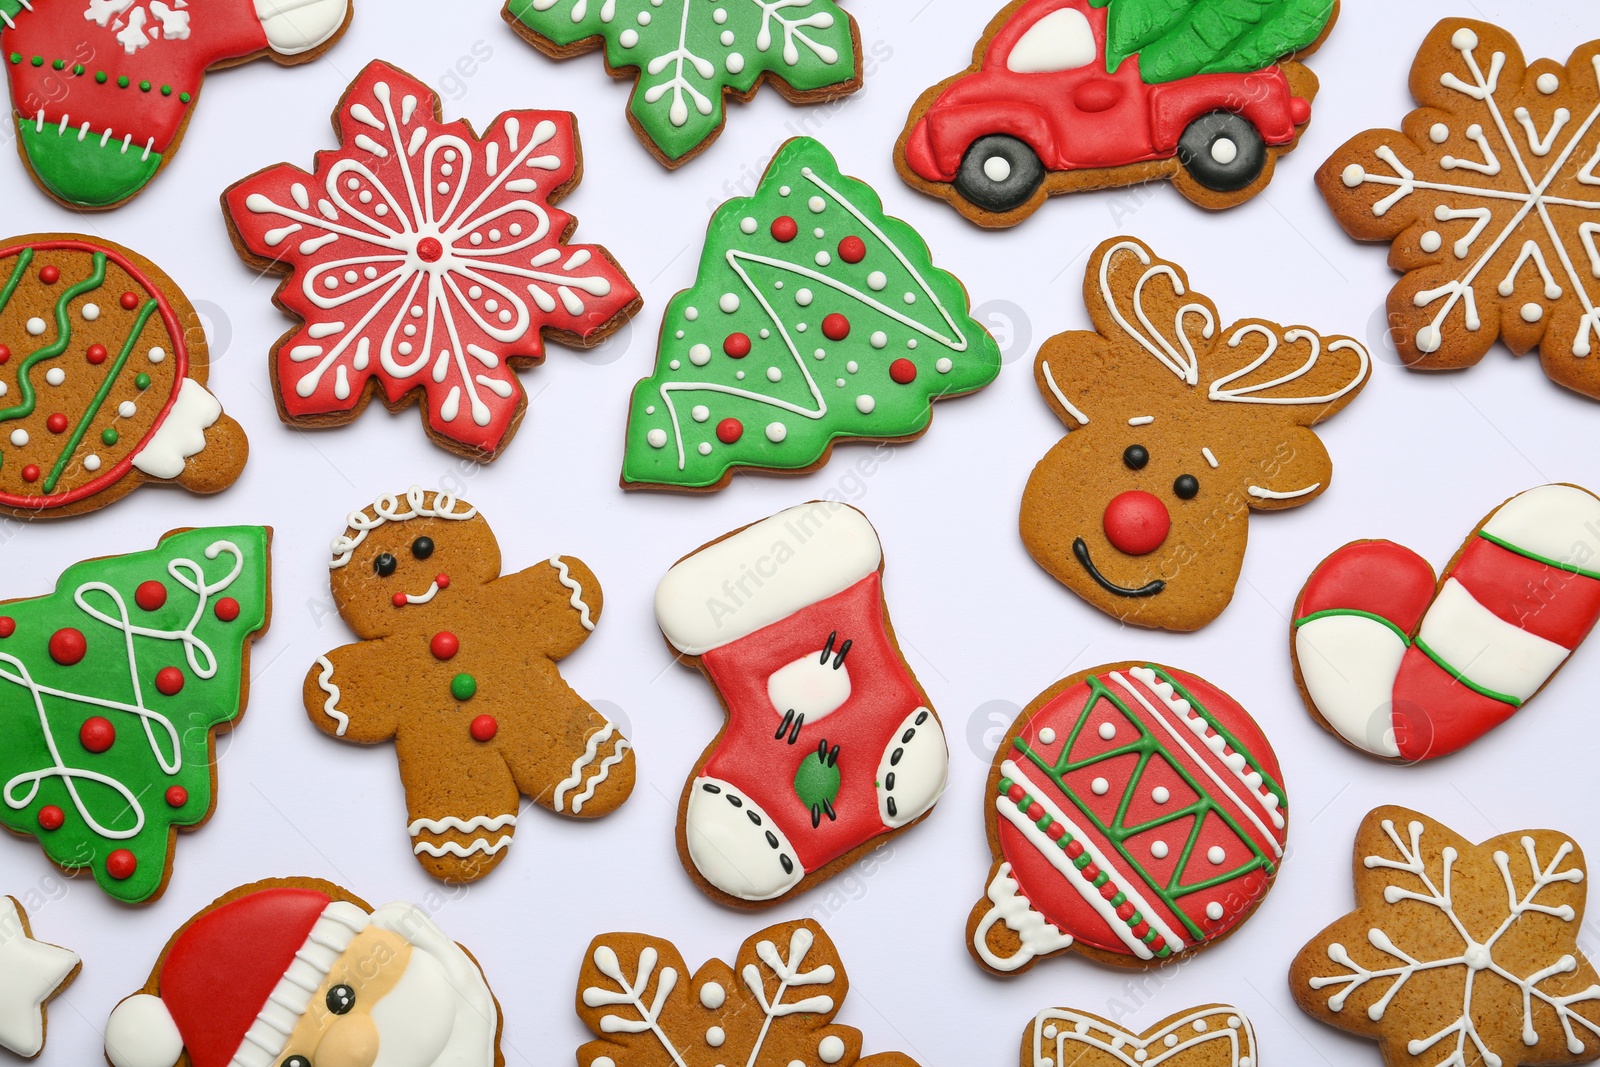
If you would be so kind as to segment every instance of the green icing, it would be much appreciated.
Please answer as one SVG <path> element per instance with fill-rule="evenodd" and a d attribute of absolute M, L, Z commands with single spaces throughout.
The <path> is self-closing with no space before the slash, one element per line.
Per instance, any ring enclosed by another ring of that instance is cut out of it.
<path fill-rule="evenodd" d="M 796 771 L 793 784 L 797 796 L 807 809 L 815 810 L 832 803 L 837 796 L 841 785 L 841 774 L 836 761 L 830 763 L 819 753 L 813 752 L 802 761 Z"/>
<path fill-rule="evenodd" d="M 51 860 L 66 868 L 87 867 L 108 895 L 129 903 L 147 900 L 164 881 L 171 830 L 203 823 L 212 806 L 211 731 L 241 715 L 246 642 L 268 622 L 268 531 L 261 526 L 197 528 L 168 536 L 153 550 L 77 563 L 61 575 L 53 594 L 0 606 L 0 633 L 0 695 L 0 825 L 37 838 Z M 52 635 L 67 627 L 84 635 L 87 652 L 76 664 L 62 665 L 48 651 Z M 78 739 L 83 722 L 96 715 L 109 719 L 117 736 L 108 751 L 90 753 Z M 152 579 L 166 588 L 166 602 L 151 612 L 137 606 L 136 589 Z M 108 855 L 121 848 L 133 853 L 136 869 L 123 881 L 105 870 Z M 171 697 L 159 692 L 155 676 L 167 666 L 183 671 L 185 685 Z M 47 806 L 59 809 L 65 820 L 57 830 L 43 829 L 39 815 Z M 215 605 L 225 596 L 239 603 L 237 618 L 223 622 Z M 175 785 L 187 794 L 177 807 L 169 803 L 169 792 Z"/>
<path fill-rule="evenodd" d="M 0 422 L 27 417 L 33 413 L 36 403 L 36 393 L 29 373 L 38 363 L 58 357 L 65 352 L 71 341 L 73 327 L 67 310 L 73 300 L 100 287 L 104 283 L 106 259 L 105 253 L 97 252 L 93 256 L 93 271 L 89 278 L 64 290 L 57 301 L 54 310 L 56 341 L 29 354 L 22 362 L 17 371 L 18 403 L 0 410 Z M 0 309 L 8 302 L 24 270 L 32 260 L 32 249 L 27 249 L 18 258 L 18 263 L 4 290 L 0 292 Z"/>
<path fill-rule="evenodd" d="M 474 697 L 477 691 L 477 684 L 473 675 L 466 673 L 459 673 L 452 678 L 450 688 L 453 698 L 462 702 L 468 701 Z"/>
<path fill-rule="evenodd" d="M 797 138 L 780 149 L 753 195 L 722 204 L 710 223 L 695 286 L 672 299 L 665 316 L 655 372 L 634 388 L 626 436 L 623 479 L 627 483 L 696 487 L 714 486 L 737 466 L 796 471 L 816 464 L 833 441 L 842 438 L 892 439 L 915 435 L 929 426 L 932 400 L 974 391 L 996 379 L 1001 363 L 995 340 L 969 316 L 966 292 L 955 277 L 933 267 L 927 246 L 908 225 L 883 213 L 879 198 L 868 185 L 842 175 L 829 151 L 814 139 Z M 849 322 L 848 337 L 831 341 L 824 331 L 825 319 L 840 314 Z M 726 354 L 725 343 L 735 332 L 749 338 L 750 352 L 741 359 Z M 798 234 L 789 242 L 777 240 L 771 227 L 780 217 L 794 220 Z M 840 250 L 845 238 L 861 240 L 865 257 L 850 264 Z M 902 358 L 915 368 L 915 377 L 904 384 L 891 377 L 893 365 Z M 719 424 L 736 419 L 743 431 L 732 444 L 718 437 Z"/>
<path fill-rule="evenodd" d="M 78 130 L 70 127 L 63 133 L 58 124 L 46 123 L 41 131 L 34 120 L 19 119 L 18 126 L 22 148 L 36 177 L 53 195 L 70 204 L 87 207 L 103 207 L 116 204 L 136 194 L 150 181 L 162 164 L 162 154 L 133 143 L 125 148 L 121 139 L 110 139 L 102 146 L 100 136 L 91 134 L 80 140 Z"/>
<path fill-rule="evenodd" d="M 809 92 L 849 84 L 857 78 L 856 47 L 849 17 L 831 0 L 788 0 L 784 3 L 720 3 L 704 0 L 508 0 L 506 14 L 537 35 L 563 47 L 603 37 L 607 64 L 614 69 L 633 68 L 638 76 L 628 109 L 638 128 L 669 159 L 682 159 L 714 135 L 724 120 L 724 91 L 748 94 L 768 72 L 798 91 Z"/>
<path fill-rule="evenodd" d="M 1319 36 L 1332 16 L 1334 0 L 1089 0 L 1095 7 L 1108 7 L 1106 62 L 1108 71 L 1114 72 L 1126 58 L 1138 54 L 1142 81 L 1153 85 L 1198 74 L 1217 73 L 1246 73 L 1264 68 L 1282 57 L 1307 46 Z"/>

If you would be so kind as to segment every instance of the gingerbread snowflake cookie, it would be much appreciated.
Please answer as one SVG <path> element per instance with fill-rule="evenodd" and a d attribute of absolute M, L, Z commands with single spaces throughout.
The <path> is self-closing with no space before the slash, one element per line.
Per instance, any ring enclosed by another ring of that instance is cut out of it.
<path fill-rule="evenodd" d="M 680 857 L 698 885 L 717 900 L 740 907 L 768 907 L 832 875 L 928 815 L 947 784 L 948 753 L 941 723 L 895 642 L 882 589 L 883 549 L 864 514 L 841 503 L 811 501 L 735 531 L 687 555 L 669 570 L 655 592 L 656 617 L 665 639 L 683 662 L 697 667 L 713 685 L 727 713 L 727 724 L 706 748 L 684 788 L 677 825 Z"/>
<path fill-rule="evenodd" d="M 470 882 L 485 875 L 503 860 L 519 821 L 521 793 L 555 813 L 587 819 L 607 814 L 629 797 L 635 775 L 632 747 L 617 729 L 564 682 L 555 664 L 585 642 L 601 615 L 602 597 L 598 580 L 580 560 L 560 555 L 516 573 L 502 574 L 499 544 L 485 519 L 464 500 L 414 487 L 402 495 L 385 496 L 348 516 L 346 531 L 334 540 L 329 582 L 341 616 L 361 640 L 321 656 L 304 679 L 304 707 L 317 728 L 338 739 L 359 744 L 394 743 L 407 802 L 407 830 L 415 857 L 430 875 L 451 882 Z"/>
<path fill-rule="evenodd" d="M 0 245 L 0 512 L 26 518 L 63 516 L 88 512 L 110 504 L 147 482 L 174 483 L 196 493 L 215 493 L 238 479 L 249 451 L 245 434 L 206 388 L 210 360 L 200 317 L 176 283 L 154 264 L 126 248 L 99 239 L 69 234 L 37 234 L 12 239 Z"/>
<path fill-rule="evenodd" d="M 578 221 L 553 205 L 577 185 L 583 168 L 574 115 L 559 111 L 507 111 L 480 137 L 465 120 L 443 123 L 441 99 L 425 84 L 386 63 L 373 62 L 350 85 L 333 116 L 341 147 L 316 154 L 312 174 L 284 163 L 234 183 L 222 199 L 239 255 L 261 270 L 288 274 L 274 298 L 281 308 L 303 321 L 274 346 L 272 380 L 281 418 L 293 426 L 317 428 L 348 424 L 376 397 L 394 412 L 421 398 L 425 431 L 439 446 L 476 460 L 492 460 L 511 442 L 528 404 L 515 370 L 543 362 L 545 335 L 577 348 L 596 345 L 638 311 L 641 299 L 624 272 L 602 246 L 568 244 Z"/>
<path fill-rule="evenodd" d="M 76 979 L 82 962 L 75 952 L 34 939 L 27 912 L 16 898 L 0 896 L 0 1047 L 24 1058 L 35 1058 L 43 1051 L 47 1036 L 47 1004 Z"/>
<path fill-rule="evenodd" d="M 1600 339 L 1600 256 L 1594 234 L 1600 230 L 1600 149 L 1593 132 L 1600 110 L 1596 77 L 1600 40 L 1577 47 L 1565 66 L 1544 58 L 1528 64 L 1512 35 L 1488 23 L 1454 18 L 1441 21 L 1425 39 L 1411 67 L 1410 88 L 1419 108 L 1404 118 L 1401 130 L 1375 129 L 1357 135 L 1335 152 L 1317 173 L 1317 184 L 1339 223 L 1354 239 L 1391 242 L 1390 263 L 1404 274 L 1387 299 L 1391 333 L 1404 364 L 1419 370 L 1450 370 L 1475 365 L 1499 338 L 1517 355 L 1538 347 L 1543 371 L 1556 383 L 1600 399 L 1600 367 L 1591 355 Z"/>
<path fill-rule="evenodd" d="M 1259 1062 L 1254 1031 L 1249 1019 L 1238 1008 L 1213 1003 L 1177 1012 L 1140 1033 L 1093 1014 L 1070 1008 L 1049 1008 L 1038 1013 L 1023 1035 L 1021 1067 L 1231 1067 L 1255 1067 Z"/>
<path fill-rule="evenodd" d="M 1211 299 L 1190 289 L 1186 273 L 1136 239 L 1116 236 L 1091 253 L 1082 291 L 1095 331 L 1075 331 L 1053 337 L 1040 348 L 1034 376 L 1045 401 L 1070 432 L 1037 463 L 1024 490 L 1020 524 L 1023 543 L 1036 562 L 1090 605 L 1131 625 L 1189 632 L 1209 624 L 1228 606 L 1242 567 L 1251 512 L 1297 507 L 1323 494 L 1333 477 L 1332 460 L 1313 428 L 1352 402 L 1369 379 L 1371 361 L 1363 345 L 1349 338 L 1253 318 L 1224 323 Z"/>
<path fill-rule="evenodd" d="M 635 933 L 602 934 L 591 942 L 579 977 L 577 1003 L 578 1016 L 597 1038 L 578 1049 L 579 1067 L 706 1067 L 735 1063 L 753 1067 L 779 1067 L 812 1064 L 822 1067 L 917 1067 L 914 1061 L 899 1052 L 861 1057 L 862 1034 L 854 1028 L 833 1023 L 850 987 L 843 963 L 828 935 L 812 920 L 776 924 L 752 935 L 741 946 L 732 966 L 713 959 L 691 973 L 675 945 L 662 939 Z"/>
<path fill-rule="evenodd" d="M 603 0 L 508 0 L 502 16 L 518 34 L 550 57 L 561 60 L 603 48 L 606 70 L 614 76 L 636 80 L 628 111 L 629 123 L 653 156 L 667 167 L 678 167 L 709 147 L 723 129 L 726 96 L 747 102 L 768 81 L 793 104 L 823 102 L 851 94 L 862 86 L 861 36 L 853 19 L 833 0 Z"/>
<path fill-rule="evenodd" d="M 1554 1065 L 1585 1063 L 1600 1056 L 1600 977 L 1577 943 L 1586 899 L 1583 853 L 1568 835 L 1547 829 L 1506 833 L 1476 845 L 1423 814 L 1390 805 L 1369 812 L 1356 834 L 1353 867 L 1357 908 L 1319 933 L 1296 955 L 1289 972 L 1291 991 L 1300 1008 L 1319 1021 L 1378 1041 L 1385 1063 L 1394 1067 L 1446 1067 L 1451 1064 Z"/>
<path fill-rule="evenodd" d="M 351 0 L 217 0 L 192 6 L 182 0 L 0 0 L 0 53 L 6 65 L 21 155 L 40 188 L 67 207 L 92 210 L 113 208 L 137 195 L 177 153 L 207 72 L 265 55 L 286 66 L 317 58 L 344 32 L 351 16 Z"/>

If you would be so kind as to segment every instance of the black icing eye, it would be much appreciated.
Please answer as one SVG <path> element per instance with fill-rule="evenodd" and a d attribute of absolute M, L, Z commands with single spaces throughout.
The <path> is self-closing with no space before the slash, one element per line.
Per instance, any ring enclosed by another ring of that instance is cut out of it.
<path fill-rule="evenodd" d="M 326 994 L 326 1005 L 329 1011 L 336 1015 L 343 1015 L 352 1010 L 356 1001 L 356 993 L 350 985 L 340 983 L 331 987 Z M 311 1067 L 308 1062 L 305 1067 Z"/>
<path fill-rule="evenodd" d="M 374 559 L 373 566 L 375 573 L 381 577 L 389 577 L 395 572 L 397 565 L 397 560 L 395 556 L 389 553 L 382 553 Z"/>
<path fill-rule="evenodd" d="M 1149 461 L 1149 452 L 1144 446 L 1135 444 L 1127 447 L 1123 454 L 1123 461 L 1128 468 L 1135 471 L 1143 469 Z"/>
<path fill-rule="evenodd" d="M 1197 478 L 1189 474 L 1182 474 L 1174 481 L 1173 488 L 1175 495 L 1181 499 L 1188 500 L 1193 498 L 1198 494 L 1200 486 Z"/>
<path fill-rule="evenodd" d="M 431 538 L 423 536 L 417 538 L 412 544 L 411 549 L 413 556 L 418 560 L 426 560 L 433 554 L 435 546 Z"/>
<path fill-rule="evenodd" d="M 294 1055 L 289 1057 L 282 1062 L 281 1067 L 312 1067 L 311 1061 L 307 1057 L 300 1055 Z"/>

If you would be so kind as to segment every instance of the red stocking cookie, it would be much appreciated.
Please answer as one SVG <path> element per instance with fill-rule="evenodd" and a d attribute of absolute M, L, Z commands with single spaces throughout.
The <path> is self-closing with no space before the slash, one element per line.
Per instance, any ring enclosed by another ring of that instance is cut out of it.
<path fill-rule="evenodd" d="M 334 540 L 330 582 L 341 616 L 362 640 L 319 657 L 304 682 L 304 704 L 313 724 L 331 736 L 360 745 L 394 741 L 407 800 L 409 833 L 417 860 L 432 876 L 451 882 L 473 882 L 498 865 L 516 830 L 520 794 L 557 813 L 584 818 L 606 815 L 628 798 L 635 776 L 632 748 L 613 725 L 567 686 L 555 664 L 584 642 L 601 614 L 599 582 L 580 560 L 560 555 L 517 573 L 501 575 L 500 548 L 487 522 L 465 501 L 413 487 L 403 496 L 385 496 L 349 516 L 347 531 Z"/>
<path fill-rule="evenodd" d="M 656 592 L 658 625 L 680 658 L 705 673 L 728 712 L 727 725 L 703 754 L 685 790 L 677 828 L 680 854 L 695 881 L 714 898 L 738 906 L 767 906 L 830 876 L 927 815 L 946 786 L 948 755 L 941 724 L 895 643 L 881 587 L 882 553 L 876 533 L 862 513 L 842 504 L 812 501 L 736 531 L 686 556 L 666 574 Z"/>

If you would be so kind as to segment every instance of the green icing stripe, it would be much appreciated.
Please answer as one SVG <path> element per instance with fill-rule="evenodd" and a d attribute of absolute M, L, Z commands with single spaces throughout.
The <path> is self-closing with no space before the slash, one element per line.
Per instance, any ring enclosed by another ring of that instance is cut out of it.
<path fill-rule="evenodd" d="M 12 274 L 0 292 L 0 312 L 6 308 L 21 280 L 31 263 L 34 256 L 34 249 L 26 248 L 17 256 L 17 264 Z"/>
<path fill-rule="evenodd" d="M 76 450 L 87 430 L 89 423 L 95 418 L 125 366 L 148 321 L 158 308 L 156 300 L 146 300 L 122 349 L 90 403 L 78 422 L 42 487 L 45 494 L 52 493 L 62 472 Z"/>
<path fill-rule="evenodd" d="M 1507 704 L 1514 708 L 1519 708 L 1523 702 L 1516 697 L 1487 688 L 1472 681 L 1433 650 L 1419 637 L 1414 644 L 1456 681 L 1482 696 Z"/>
<path fill-rule="evenodd" d="M 1565 572 L 1592 579 L 1600 580 L 1600 571 L 1588 570 L 1574 564 L 1561 562 L 1532 552 L 1493 535 L 1481 529 L 1478 536 L 1512 553 Z"/>
<path fill-rule="evenodd" d="M 22 362 L 17 375 L 21 403 L 0 411 L 0 422 L 27 417 L 35 410 L 36 396 L 28 374 L 37 363 L 60 356 L 71 342 L 71 327 L 67 309 L 71 301 L 98 288 L 104 283 L 106 271 L 106 254 L 99 252 L 93 254 L 94 270 L 90 278 L 67 289 L 57 301 L 55 312 L 58 337 L 54 343 L 33 353 Z"/>
<path fill-rule="evenodd" d="M 1323 618 L 1341 616 L 1351 616 L 1364 618 L 1380 623 L 1395 633 L 1408 647 L 1411 641 L 1409 636 L 1391 621 L 1377 614 L 1357 609 L 1327 609 L 1316 612 L 1295 620 L 1294 625 L 1298 627 L 1312 621 Z"/>

